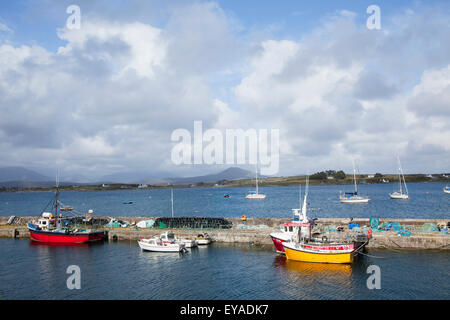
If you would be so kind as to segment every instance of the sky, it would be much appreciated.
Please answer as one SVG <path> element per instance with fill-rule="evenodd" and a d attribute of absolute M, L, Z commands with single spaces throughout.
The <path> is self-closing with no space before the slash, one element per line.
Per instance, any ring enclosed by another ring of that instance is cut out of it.
<path fill-rule="evenodd" d="M 0 166 L 22 166 L 52 175 L 58 169 L 64 177 L 94 178 L 121 172 L 142 172 L 155 176 L 189 176 L 214 173 L 231 165 L 211 164 L 174 164 L 170 155 L 174 145 L 171 135 L 178 127 L 193 131 L 194 121 L 201 120 L 205 129 L 279 129 L 279 175 L 294 175 L 332 169 L 351 172 L 353 159 L 359 172 L 396 173 L 399 154 L 405 173 L 450 173 L 450 4 L 446 1 L 273 1 L 268 0 L 172 1 L 50 1 L 0 1 Z M 67 26 L 67 7 L 76 4 L 81 10 L 80 29 L 72 29 Z M 380 7 L 381 29 L 368 29 L 366 22 L 370 15 L 366 10 L 372 4 Z M 249 170 L 252 165 L 238 165 Z"/>

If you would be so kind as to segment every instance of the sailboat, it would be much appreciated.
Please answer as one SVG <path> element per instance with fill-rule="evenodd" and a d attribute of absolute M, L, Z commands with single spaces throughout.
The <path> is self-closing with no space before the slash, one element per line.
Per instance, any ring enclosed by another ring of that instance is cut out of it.
<path fill-rule="evenodd" d="M 409 197 L 408 191 L 405 180 L 404 175 L 402 169 L 401 163 L 399 157 L 397 157 L 398 161 L 399 169 L 399 190 L 389 194 L 389 195 L 391 199 L 407 200 L 411 199 Z M 406 193 L 403 193 L 402 183 L 404 185 Z"/>
<path fill-rule="evenodd" d="M 246 198 L 249 199 L 265 199 L 266 197 L 266 195 L 264 194 L 260 194 L 258 188 L 258 179 L 257 166 L 256 169 L 256 187 L 255 191 L 251 191 L 246 194 Z"/>
<path fill-rule="evenodd" d="M 358 193 L 356 179 L 356 175 L 355 164 L 353 160 L 353 171 L 354 183 L 355 191 L 353 192 L 345 192 L 342 196 L 342 193 L 340 193 L 340 197 L 339 198 L 341 203 L 368 203 L 371 199 L 368 197 L 359 196 Z"/>

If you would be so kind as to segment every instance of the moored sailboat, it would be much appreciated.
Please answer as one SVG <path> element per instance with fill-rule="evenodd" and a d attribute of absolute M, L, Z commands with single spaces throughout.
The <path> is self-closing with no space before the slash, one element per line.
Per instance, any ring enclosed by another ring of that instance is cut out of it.
<path fill-rule="evenodd" d="M 256 186 L 255 191 L 250 191 L 246 194 L 246 198 L 249 199 L 265 199 L 266 197 L 266 195 L 265 194 L 261 194 L 259 193 L 258 184 L 258 177 L 257 166 L 256 168 Z"/>
<path fill-rule="evenodd" d="M 343 195 L 341 192 L 339 198 L 341 203 L 367 203 L 371 200 L 369 199 L 371 198 L 358 195 L 357 185 L 356 178 L 356 174 L 355 165 L 353 161 L 353 175 L 354 185 L 355 189 L 354 192 L 345 192 Z"/>
<path fill-rule="evenodd" d="M 398 158 L 397 156 L 399 168 L 399 190 L 391 193 L 389 195 L 391 199 L 404 200 L 408 200 L 410 199 L 407 187 L 402 168 L 400 160 L 399 156 Z M 404 185 L 406 193 L 403 193 L 402 183 Z"/>

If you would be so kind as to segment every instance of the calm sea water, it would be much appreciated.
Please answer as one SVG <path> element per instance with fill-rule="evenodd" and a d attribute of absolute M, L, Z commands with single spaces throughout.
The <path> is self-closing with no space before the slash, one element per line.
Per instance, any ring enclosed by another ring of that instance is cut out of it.
<path fill-rule="evenodd" d="M 315 209 L 309 212 L 310 217 L 374 217 L 397 218 L 450 218 L 450 195 L 443 193 L 444 183 L 408 183 L 411 201 L 396 201 L 389 198 L 388 194 L 399 186 L 395 184 L 359 185 L 360 194 L 368 195 L 373 199 L 367 204 L 352 205 L 338 203 L 339 191 L 352 191 L 354 186 L 311 186 L 309 197 L 310 208 Z M 175 216 L 224 217 L 239 217 L 243 215 L 250 217 L 291 217 L 291 208 L 299 207 L 299 186 L 275 187 L 262 187 L 261 192 L 267 194 L 267 199 L 258 201 L 245 199 L 245 195 L 249 188 L 194 188 L 174 189 L 174 206 Z M 70 205 L 83 213 L 93 208 L 95 215 L 110 216 L 170 216 L 170 189 L 155 189 L 153 190 L 131 190 L 76 192 L 62 192 L 60 198 L 63 203 Z M 53 197 L 53 193 L 47 192 L 33 192 L 31 193 L 0 193 L 0 216 L 16 215 L 21 216 L 38 216 L 46 205 Z M 224 198 L 224 194 L 230 194 L 231 198 Z M 134 204 L 122 204 L 131 200 Z"/>
<path fill-rule="evenodd" d="M 351 265 L 329 265 L 288 261 L 268 248 L 257 248 L 246 245 L 230 245 L 216 244 L 191 250 L 185 255 L 162 253 L 142 252 L 135 241 L 74 246 L 54 246 L 39 244 L 23 239 L 0 239 L 0 299 L 207 299 L 275 299 L 450 299 L 450 282 L 447 277 L 450 266 L 450 251 L 406 251 L 370 250 L 369 254 L 378 258 L 363 256 Z M 81 290 L 69 290 L 65 284 L 69 276 L 66 272 L 68 265 L 78 265 L 81 270 Z M 368 275 L 366 271 L 369 265 L 379 265 L 381 272 L 381 289 L 369 290 L 366 285 Z"/>

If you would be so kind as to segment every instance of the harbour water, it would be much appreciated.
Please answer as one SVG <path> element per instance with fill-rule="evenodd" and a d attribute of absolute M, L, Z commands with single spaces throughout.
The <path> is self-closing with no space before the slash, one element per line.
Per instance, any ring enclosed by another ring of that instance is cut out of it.
<path fill-rule="evenodd" d="M 447 278 L 450 267 L 450 251 L 416 251 L 369 250 L 370 256 L 361 256 L 353 265 L 329 265 L 288 261 L 282 256 L 275 254 L 271 248 L 234 245 L 214 244 L 208 247 L 200 247 L 184 254 L 142 252 L 135 241 L 72 246 L 54 246 L 34 243 L 24 239 L 0 239 L 0 299 L 6 299 L 161 299 L 226 299 L 287 299 L 291 300 L 304 299 L 450 299 L 450 283 Z M 78 265 L 81 271 L 81 289 L 68 290 L 66 283 L 69 276 L 66 272 L 68 265 Z M 369 276 L 366 269 L 370 265 L 379 265 L 381 273 L 381 289 L 368 289 L 366 283 Z"/>
<path fill-rule="evenodd" d="M 0 299 L 207 299 L 379 299 L 450 299 L 450 287 L 447 274 L 450 267 L 450 250 L 370 250 L 351 265 L 329 265 L 289 261 L 274 252 L 273 247 L 215 243 L 210 246 L 194 249 L 183 255 L 176 254 L 142 252 L 135 241 L 106 242 L 71 246 L 59 246 L 35 243 L 27 239 L 0 239 Z M 351 190 L 353 186 L 311 186 L 309 199 L 310 217 L 361 217 L 418 218 L 449 218 L 450 196 L 442 192 L 443 183 L 413 183 L 409 185 L 411 201 L 397 201 L 389 199 L 388 194 L 397 185 L 361 185 L 361 193 L 369 195 L 373 201 L 360 205 L 345 205 L 338 202 L 339 191 Z M 250 217 L 290 217 L 292 208 L 298 206 L 298 187 L 261 187 L 267 198 L 262 201 L 251 201 L 243 198 L 248 188 L 187 188 L 174 190 L 175 216 L 237 217 L 244 214 Z M 60 200 L 84 213 L 93 208 L 97 216 L 170 216 L 170 189 L 165 189 L 86 192 L 62 192 Z M 24 193 L 0 193 L 0 216 L 31 216 L 40 214 L 54 194 L 47 192 L 28 192 Z M 66 271 L 70 265 L 79 266 L 81 271 L 81 289 L 68 290 L 66 283 L 69 276 Z M 367 289 L 367 268 L 372 265 L 380 266 L 381 275 L 381 289 Z M 230 194 L 232 198 L 223 198 L 224 194 Z"/>
<path fill-rule="evenodd" d="M 389 198 L 388 193 L 392 192 L 399 184 L 385 184 L 360 185 L 359 190 L 361 195 L 369 195 L 372 199 L 368 204 L 354 205 L 344 205 L 338 202 L 339 191 L 353 191 L 353 185 L 342 185 L 310 186 L 309 201 L 309 217 L 351 217 L 368 218 L 372 217 L 391 218 L 449 218 L 450 196 L 443 193 L 444 183 L 408 183 L 411 200 L 407 201 L 396 201 Z M 246 192 L 251 189 L 247 187 L 237 188 L 192 188 L 174 189 L 174 210 L 176 216 L 221 217 L 239 217 L 243 215 L 250 217 L 291 217 L 291 209 L 299 206 L 299 186 L 282 187 L 278 186 L 260 188 L 260 192 L 267 194 L 267 198 L 261 201 L 257 201 L 245 199 Z M 118 190 L 114 191 L 66 192 L 61 192 L 60 201 L 77 209 L 83 214 L 92 208 L 96 216 L 154 216 L 158 217 L 171 215 L 170 200 L 170 189 L 152 189 L 148 190 Z M 24 192 L 22 193 L 0 193 L 0 216 L 30 216 L 39 215 L 47 204 L 53 199 L 53 194 L 46 192 Z M 229 194 L 231 198 L 224 198 L 224 194 Z M 124 202 L 133 202 L 125 205 Z"/>

